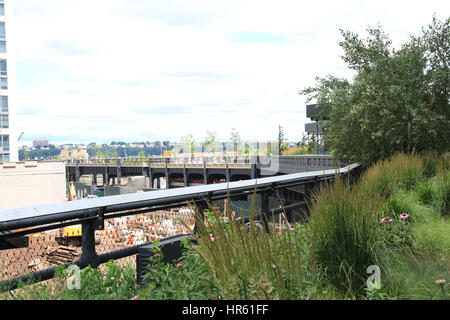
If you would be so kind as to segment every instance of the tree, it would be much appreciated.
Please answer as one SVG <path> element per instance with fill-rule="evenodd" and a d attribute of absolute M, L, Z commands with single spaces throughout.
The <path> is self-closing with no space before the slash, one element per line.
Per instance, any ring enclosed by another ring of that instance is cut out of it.
<path fill-rule="evenodd" d="M 216 133 L 212 131 L 208 130 L 207 129 L 207 134 L 202 144 L 202 145 L 206 152 L 215 152 L 219 150 L 218 141 L 217 143 Z"/>
<path fill-rule="evenodd" d="M 239 148 L 242 142 L 241 139 L 239 132 L 234 128 L 232 128 L 232 129 L 229 141 L 233 146 L 233 150 L 236 152 L 238 152 L 240 151 Z"/>
<path fill-rule="evenodd" d="M 188 134 L 184 136 L 183 136 L 181 140 L 181 143 L 183 150 L 184 153 L 190 153 L 194 152 L 194 147 L 195 141 L 192 134 Z"/>
<path fill-rule="evenodd" d="M 278 140 L 279 153 L 282 154 L 282 152 L 288 149 L 289 149 L 289 147 L 287 143 L 286 144 L 286 139 L 284 135 L 283 129 L 281 125 L 279 125 L 279 129 Z"/>
<path fill-rule="evenodd" d="M 367 29 L 368 37 L 364 40 L 352 32 L 340 30 L 344 40 L 338 43 L 344 50 L 343 59 L 356 74 L 352 81 L 328 75 L 324 78 L 316 77 L 316 85 L 301 90 L 300 94 L 307 95 L 307 103 L 314 99 L 320 105 L 327 120 L 321 120 L 320 124 L 326 132 L 325 140 L 332 154 L 339 160 L 358 161 L 367 165 L 390 156 L 398 152 L 418 152 L 426 150 L 435 150 L 441 153 L 449 150 L 450 140 L 448 128 L 450 127 L 449 114 L 449 87 L 450 79 L 449 66 L 450 18 L 441 23 L 433 16 L 433 22 L 425 29 L 420 37 L 412 37 L 397 50 L 391 48 L 391 41 L 380 26 Z"/>

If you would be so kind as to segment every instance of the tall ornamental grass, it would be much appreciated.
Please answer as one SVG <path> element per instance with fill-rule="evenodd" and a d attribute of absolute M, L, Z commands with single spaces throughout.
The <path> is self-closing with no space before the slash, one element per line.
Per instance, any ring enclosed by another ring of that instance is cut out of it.
<path fill-rule="evenodd" d="M 346 296 L 359 296 L 363 294 L 368 275 L 366 271 L 369 266 L 381 264 L 378 254 L 383 245 L 383 236 L 382 229 L 378 227 L 381 214 L 384 194 L 366 196 L 357 186 L 350 188 L 346 182 L 336 175 L 334 184 L 328 183 L 316 191 L 316 201 L 310 204 L 311 217 L 310 222 L 314 240 L 314 249 L 311 253 L 316 257 L 318 265 L 323 266 L 328 281 Z"/>
<path fill-rule="evenodd" d="M 223 299 L 304 299 L 317 298 L 321 291 L 317 289 L 311 279 L 312 262 L 307 255 L 310 243 L 306 238 L 308 233 L 301 227 L 285 230 L 279 233 L 278 229 L 270 227 L 269 233 L 253 219 L 256 213 L 254 202 L 252 203 L 250 220 L 247 224 L 233 219 L 229 209 L 227 207 L 225 220 L 222 213 L 211 207 L 205 221 L 195 207 L 198 230 L 198 245 L 193 248 L 201 257 L 207 267 L 217 289 Z"/>

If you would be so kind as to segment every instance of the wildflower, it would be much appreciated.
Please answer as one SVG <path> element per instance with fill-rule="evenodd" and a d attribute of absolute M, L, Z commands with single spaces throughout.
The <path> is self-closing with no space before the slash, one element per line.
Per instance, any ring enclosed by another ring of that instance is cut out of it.
<path fill-rule="evenodd" d="M 436 283 L 437 284 L 443 286 L 446 282 L 446 280 L 444 279 L 440 279 L 435 281 Z"/>
<path fill-rule="evenodd" d="M 392 223 L 393 222 L 393 218 L 392 220 L 391 218 L 387 220 L 387 222 Z"/>
<path fill-rule="evenodd" d="M 272 266 L 272 267 L 274 270 L 278 268 L 277 267 L 274 263 Z"/>
<path fill-rule="evenodd" d="M 213 234 L 208 235 L 210 236 L 211 241 L 215 241 L 215 239 L 213 235 Z"/>
<path fill-rule="evenodd" d="M 380 223 L 385 223 L 387 220 L 387 218 L 383 217 L 380 221 Z"/>
<path fill-rule="evenodd" d="M 409 216 L 409 214 L 405 213 L 403 214 L 401 214 L 400 217 L 402 219 L 407 219 Z"/>
<path fill-rule="evenodd" d="M 140 295 L 137 295 L 133 297 L 129 300 L 138 300 L 139 296 Z"/>

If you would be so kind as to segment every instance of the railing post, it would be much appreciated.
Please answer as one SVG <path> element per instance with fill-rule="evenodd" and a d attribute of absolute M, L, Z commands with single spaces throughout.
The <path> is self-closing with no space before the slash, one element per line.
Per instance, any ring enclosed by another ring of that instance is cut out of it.
<path fill-rule="evenodd" d="M 95 245 L 95 232 L 97 224 L 97 220 L 93 222 L 88 222 L 82 223 L 82 251 L 80 259 L 87 265 L 89 265 L 93 268 L 96 268 L 99 264 L 99 258 L 96 252 Z"/>
<path fill-rule="evenodd" d="M 103 178 L 103 182 L 104 186 L 108 186 L 109 185 L 109 181 L 108 168 L 106 161 L 105 163 L 105 170 Z"/>
<path fill-rule="evenodd" d="M 165 165 L 165 169 L 166 183 L 166 189 L 169 189 L 170 187 L 170 180 L 168 168 L 168 159 L 166 158 L 164 158 Z"/>
<path fill-rule="evenodd" d="M 270 233 L 270 230 L 268 222 L 269 217 L 270 213 L 269 206 L 269 192 L 267 191 L 261 193 L 261 207 L 262 221 L 264 228 L 267 233 Z"/>
<path fill-rule="evenodd" d="M 120 159 L 117 159 L 117 186 L 120 186 L 121 184 L 121 164 Z"/>
<path fill-rule="evenodd" d="M 79 160 L 76 160 L 75 176 L 75 182 L 79 182 L 80 176 Z"/>
<path fill-rule="evenodd" d="M 184 187 L 188 187 L 188 180 L 187 173 L 186 164 L 186 160 L 187 159 L 183 158 L 183 171 L 184 183 Z"/>
<path fill-rule="evenodd" d="M 257 166 L 258 156 L 256 155 L 257 156 L 253 156 L 250 158 L 251 170 L 251 179 L 257 179 L 258 177 L 257 170 Z"/>
<path fill-rule="evenodd" d="M 153 175 L 151 165 L 151 160 L 150 158 L 148 163 L 149 173 L 149 188 L 152 189 L 153 187 Z"/>
<path fill-rule="evenodd" d="M 204 201 L 200 201 L 202 202 L 197 203 L 197 208 L 200 214 L 201 219 L 205 220 L 204 219 L 204 210 L 208 209 L 208 205 L 206 201 L 206 200 Z M 199 223 L 196 218 L 193 232 L 194 234 L 198 234 L 198 223 Z"/>
<path fill-rule="evenodd" d="M 203 157 L 203 171 L 204 183 L 205 185 L 208 184 L 207 170 L 206 165 L 206 161 Z"/>

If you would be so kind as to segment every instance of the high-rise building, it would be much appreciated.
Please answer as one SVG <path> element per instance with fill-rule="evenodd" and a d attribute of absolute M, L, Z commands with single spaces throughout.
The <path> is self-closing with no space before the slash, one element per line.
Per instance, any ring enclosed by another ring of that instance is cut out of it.
<path fill-rule="evenodd" d="M 39 146 L 48 146 L 49 144 L 48 140 L 33 140 L 33 147 L 35 147 L 35 148 Z"/>
<path fill-rule="evenodd" d="M 13 13 L 10 0 L 0 0 L 0 162 L 13 162 L 18 161 L 18 141 L 15 124 L 14 92 L 15 90 L 15 63 L 14 56 L 11 49 L 13 47 L 12 42 L 11 31 L 13 28 L 11 18 Z"/>

